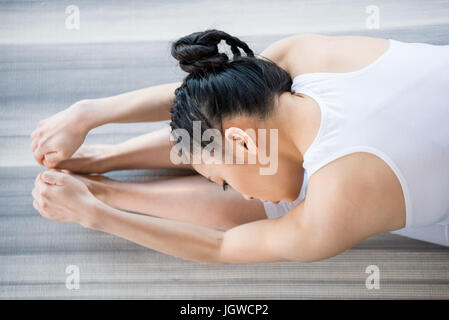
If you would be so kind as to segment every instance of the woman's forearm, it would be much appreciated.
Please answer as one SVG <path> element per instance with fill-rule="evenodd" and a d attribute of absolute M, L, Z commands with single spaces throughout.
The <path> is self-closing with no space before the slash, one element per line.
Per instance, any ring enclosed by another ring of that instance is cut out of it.
<path fill-rule="evenodd" d="M 170 153 L 173 143 L 170 143 L 170 127 L 168 126 L 165 128 L 132 138 L 121 143 L 113 146 L 112 151 L 99 161 L 104 162 L 105 171 L 117 170 L 140 169 L 169 168 L 176 168 L 191 169 L 191 164 L 175 164 L 170 159 Z"/>
<path fill-rule="evenodd" d="M 105 98 L 91 99 L 82 100 L 79 104 L 85 115 L 85 123 L 91 129 L 107 123 L 149 122 L 156 121 L 161 121 L 170 119 L 169 111 L 175 96 L 174 91 L 181 85 L 181 81 L 153 86 Z"/>
<path fill-rule="evenodd" d="M 183 222 L 158 218 L 125 212 L 110 207 L 100 202 L 94 209 L 95 221 L 90 228 L 109 233 L 126 239 L 157 251 L 178 257 L 200 262 L 213 263 L 219 263 L 220 249 L 224 232 L 219 230 L 214 229 Z"/>

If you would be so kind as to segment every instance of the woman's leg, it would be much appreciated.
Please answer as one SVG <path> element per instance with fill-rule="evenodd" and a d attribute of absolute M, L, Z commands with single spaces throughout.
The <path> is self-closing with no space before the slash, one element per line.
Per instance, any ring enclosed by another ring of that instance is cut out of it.
<path fill-rule="evenodd" d="M 172 147 L 170 143 L 170 126 L 156 131 L 129 139 L 124 142 L 114 145 L 84 145 L 69 159 L 61 162 L 56 168 L 63 169 L 78 173 L 103 173 L 114 170 L 139 169 L 172 168 L 193 169 L 189 164 L 182 164 L 176 165 L 170 161 L 170 151 Z"/>
<path fill-rule="evenodd" d="M 263 204 L 259 199 L 247 200 L 239 193 L 231 189 L 225 191 L 218 185 L 209 181 L 201 175 L 174 177 L 147 182 L 125 182 L 112 180 L 106 177 L 98 176 L 77 175 L 73 175 L 82 180 L 96 197 L 111 206 L 119 209 L 147 214 L 170 219 L 182 221 L 225 230 L 244 223 L 267 218 Z"/>

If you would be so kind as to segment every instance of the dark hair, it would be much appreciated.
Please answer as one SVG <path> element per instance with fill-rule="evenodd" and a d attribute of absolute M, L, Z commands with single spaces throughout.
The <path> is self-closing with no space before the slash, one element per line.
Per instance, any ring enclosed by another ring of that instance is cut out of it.
<path fill-rule="evenodd" d="M 171 45 L 171 55 L 178 60 L 181 69 L 188 73 L 181 86 L 175 90 L 175 99 L 170 111 L 171 117 L 170 124 L 175 141 L 181 139 L 175 135 L 173 129 L 185 129 L 189 133 L 192 147 L 193 139 L 193 121 L 201 121 L 201 136 L 206 129 L 215 128 L 222 131 L 222 122 L 224 118 L 239 115 L 256 116 L 263 121 L 273 110 L 274 99 L 286 91 L 290 91 L 292 80 L 289 74 L 283 69 L 267 58 L 262 59 L 255 57 L 253 52 L 246 43 L 222 31 L 214 29 L 210 29 L 205 31 L 192 33 L 179 39 Z M 233 54 L 233 59 L 231 62 L 226 54 L 218 52 L 218 44 L 224 39 L 230 47 Z M 204 147 L 209 142 L 195 141 L 199 146 Z M 245 52 L 246 56 L 241 55 L 240 48 Z M 191 153 L 194 148 L 190 147 Z"/>

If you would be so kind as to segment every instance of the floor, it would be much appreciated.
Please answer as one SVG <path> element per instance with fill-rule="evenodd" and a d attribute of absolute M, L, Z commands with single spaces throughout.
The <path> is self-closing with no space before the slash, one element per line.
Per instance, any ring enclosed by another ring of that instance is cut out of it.
<path fill-rule="evenodd" d="M 339 256 L 316 263 L 277 263 L 230 265 L 211 265 L 193 262 L 166 255 L 104 233 L 85 229 L 77 225 L 60 224 L 43 219 L 32 207 L 31 192 L 36 175 L 43 169 L 36 164 L 29 149 L 29 136 L 39 120 L 65 108 L 81 98 L 107 96 L 156 84 L 181 80 L 184 75 L 169 54 L 169 42 L 184 34 L 211 27 L 222 29 L 241 38 L 256 52 L 260 52 L 271 42 L 293 33 L 318 32 L 329 34 L 353 34 L 377 36 L 412 42 L 449 44 L 449 1 L 338 1 L 266 1 L 228 1 L 218 4 L 214 1 L 113 1 L 77 1 L 80 11 L 80 30 L 67 30 L 64 26 L 66 2 L 42 1 L 1 1 L 0 9 L 0 299 L 105 299 L 143 298 L 148 299 L 310 299 L 360 299 L 449 298 L 449 248 L 388 233 L 372 237 Z M 168 123 L 140 124 L 111 124 L 92 130 L 86 143 L 115 143 L 158 128 Z M 119 179 L 138 180 L 181 174 L 174 170 L 135 170 L 111 172 L 108 176 Z M 71 290 L 66 287 L 67 266 L 77 265 L 80 273 L 80 289 Z M 380 29 L 368 29 L 366 23 L 366 8 L 373 4 L 379 8 Z M 368 267 L 378 266 L 380 280 L 378 289 L 367 289 Z"/>

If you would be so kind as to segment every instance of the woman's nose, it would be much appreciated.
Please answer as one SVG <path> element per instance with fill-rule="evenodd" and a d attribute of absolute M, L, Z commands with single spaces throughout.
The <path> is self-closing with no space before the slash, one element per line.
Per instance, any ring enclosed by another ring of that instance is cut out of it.
<path fill-rule="evenodd" d="M 250 200 L 255 199 L 253 197 L 245 195 L 243 195 L 246 200 Z"/>

